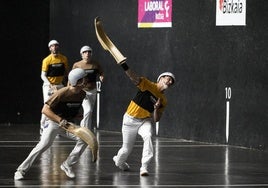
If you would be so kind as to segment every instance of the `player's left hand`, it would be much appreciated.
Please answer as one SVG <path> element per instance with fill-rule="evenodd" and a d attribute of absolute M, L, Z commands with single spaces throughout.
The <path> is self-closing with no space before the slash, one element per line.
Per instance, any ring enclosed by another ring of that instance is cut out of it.
<path fill-rule="evenodd" d="M 68 126 L 68 121 L 66 119 L 62 119 L 59 124 L 60 127 L 64 127 L 67 128 L 68 127 L 67 124 Z"/>

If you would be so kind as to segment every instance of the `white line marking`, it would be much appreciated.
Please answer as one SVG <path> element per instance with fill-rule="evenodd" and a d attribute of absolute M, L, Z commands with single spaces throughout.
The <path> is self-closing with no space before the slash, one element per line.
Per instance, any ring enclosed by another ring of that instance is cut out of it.
<path fill-rule="evenodd" d="M 268 184 L 192 184 L 182 185 L 184 184 L 172 185 L 148 185 L 150 184 L 142 185 L 104 185 L 82 185 L 76 184 L 78 185 L 72 185 L 73 188 L 73 186 L 84 187 L 149 187 L 147 186 L 154 187 L 227 187 L 225 186 L 232 187 L 267 187 L 268 185 Z M 27 185 L 27 187 L 65 187 L 70 187 L 70 185 L 58 185 L 54 184 L 52 185 Z M 12 185 L 13 186 L 5 185 L 0 185 L 0 187 L 15 187 Z"/>
<path fill-rule="evenodd" d="M 229 137 L 229 110 L 230 104 L 229 106 L 229 101 L 227 101 L 226 104 L 226 143 L 228 143 Z"/>

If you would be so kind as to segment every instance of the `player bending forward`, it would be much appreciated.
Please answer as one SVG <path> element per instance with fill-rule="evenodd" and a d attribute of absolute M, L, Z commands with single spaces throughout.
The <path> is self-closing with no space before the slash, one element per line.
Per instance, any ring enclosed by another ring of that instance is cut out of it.
<path fill-rule="evenodd" d="M 85 80 L 86 74 L 84 70 L 80 68 L 76 68 L 69 72 L 68 78 L 70 85 L 56 91 L 46 102 L 43 107 L 42 111 L 49 119 L 49 125 L 44 129 L 43 133 L 39 142 L 32 150 L 28 156 L 20 165 L 14 175 L 14 180 L 19 180 L 24 179 L 25 174 L 29 171 L 35 160 L 52 145 L 55 138 L 57 134 L 66 135 L 65 131 L 60 127 L 66 127 L 68 122 L 72 120 L 78 114 L 82 104 L 83 98 L 84 100 L 86 93 L 82 90 L 85 86 Z M 80 147 L 82 141 L 71 134 L 68 134 L 69 137 L 73 139 L 77 139 L 77 143 L 75 147 L 66 160 L 61 164 L 61 168 L 69 178 L 75 178 L 75 174 L 73 171 L 72 166 L 77 163 L 82 152 L 78 152 L 77 147 Z"/>

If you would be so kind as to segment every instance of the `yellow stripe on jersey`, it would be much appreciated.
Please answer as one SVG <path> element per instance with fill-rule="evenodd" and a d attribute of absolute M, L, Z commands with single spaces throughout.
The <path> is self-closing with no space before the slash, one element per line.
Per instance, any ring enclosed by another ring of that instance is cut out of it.
<path fill-rule="evenodd" d="M 151 117 L 151 115 L 154 109 L 154 101 L 151 100 L 152 96 L 156 101 L 159 97 L 161 101 L 161 106 L 160 110 L 162 113 L 167 103 L 167 100 L 163 93 L 160 92 L 157 87 L 157 84 L 148 80 L 142 76 L 140 84 L 137 86 L 139 89 L 136 96 L 132 99 L 127 109 L 127 114 L 128 114 L 133 117 L 138 118 L 144 118 Z"/>
<path fill-rule="evenodd" d="M 136 104 L 135 102 L 131 101 L 129 105 L 127 110 L 127 114 L 128 114 L 133 117 L 138 118 L 144 118 L 152 116 L 150 114 L 150 112 L 149 112 Z"/>

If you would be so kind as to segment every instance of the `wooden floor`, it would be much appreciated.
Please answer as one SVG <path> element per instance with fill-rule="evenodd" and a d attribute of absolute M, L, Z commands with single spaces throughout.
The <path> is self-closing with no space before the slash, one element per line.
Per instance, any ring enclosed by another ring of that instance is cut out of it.
<path fill-rule="evenodd" d="M 153 187 L 161 187 L 165 188 L 170 187 L 268 187 L 268 153 L 262 151 L 228 146 L 199 143 L 175 139 L 171 139 L 156 137 L 154 138 L 155 156 L 149 169 L 150 176 L 146 177 L 140 177 L 139 173 L 142 145 L 140 138 L 137 141 L 134 150 L 130 156 L 128 162 L 131 168 L 129 172 L 123 172 L 114 166 L 112 158 L 117 152 L 121 145 L 121 133 L 97 130 L 96 133 L 100 146 L 99 155 L 99 160 L 95 163 L 91 163 L 91 154 L 89 148 L 82 156 L 79 163 L 75 166 L 76 178 L 72 180 L 67 177 L 60 169 L 60 164 L 65 160 L 75 143 L 62 137 L 57 137 L 51 148 L 40 156 L 26 175 L 24 180 L 14 181 L 14 173 L 19 164 L 25 159 L 31 150 L 39 140 L 39 129 L 38 125 L 0 125 L 0 130 L 1 134 L 0 141 L 0 187 L 97 187 L 142 187 L 146 188 Z"/>

